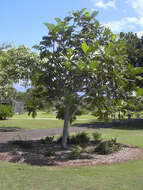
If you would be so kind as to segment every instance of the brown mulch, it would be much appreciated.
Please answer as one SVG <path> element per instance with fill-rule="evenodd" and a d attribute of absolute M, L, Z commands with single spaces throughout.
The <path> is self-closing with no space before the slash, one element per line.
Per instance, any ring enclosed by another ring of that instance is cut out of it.
<path fill-rule="evenodd" d="M 43 138 L 46 136 L 50 136 L 55 135 L 62 134 L 62 128 L 55 128 L 53 129 L 46 129 L 26 131 L 17 129 L 14 131 L 10 131 L 8 130 L 4 131 L 0 131 L 0 160 L 12 162 L 17 163 L 24 163 L 34 165 L 38 165 L 43 166 L 43 165 L 66 166 L 81 166 L 92 165 L 109 164 L 130 161 L 135 160 L 143 158 L 143 150 L 137 147 L 133 147 L 128 145 L 123 145 L 122 149 L 119 151 L 112 154 L 106 155 L 102 155 L 98 154 L 95 152 L 86 154 L 86 153 L 82 154 L 81 158 L 79 159 L 69 159 L 70 154 L 73 149 L 72 145 L 66 150 L 62 150 L 60 145 L 53 143 L 53 145 L 43 144 L 42 145 L 38 139 Z M 11 141 L 18 139 L 28 140 L 31 144 L 33 148 L 27 149 L 16 148 L 18 147 L 11 144 L 10 140 Z M 84 127 L 71 127 L 69 132 L 75 132 L 91 130 L 98 130 L 96 129 L 91 129 Z M 48 150 L 52 151 L 54 150 L 56 154 L 56 156 L 48 157 L 43 155 L 43 153 Z M 96 147 L 91 144 L 84 148 L 88 150 L 93 149 Z"/>
<path fill-rule="evenodd" d="M 69 158 L 70 155 L 73 149 L 73 146 L 69 146 L 67 150 L 62 150 L 60 145 L 54 142 L 55 143 L 49 144 L 41 144 L 40 140 L 34 140 L 32 141 L 28 141 L 31 143 L 32 147 L 28 149 L 20 148 L 12 144 L 12 142 L 5 143 L 1 143 L 0 146 L 0 160 L 12 162 L 17 163 L 24 163 L 32 165 L 46 166 L 50 165 L 59 166 L 80 166 L 93 165 L 110 164 L 123 162 L 135 160 L 143 158 L 143 150 L 139 148 L 126 145 L 122 144 L 122 149 L 117 152 L 107 155 L 103 155 L 99 154 L 94 151 L 90 152 L 90 150 L 94 150 L 96 146 L 96 145 L 91 144 L 87 146 L 84 147 L 84 153 L 82 153 L 80 159 L 73 159 Z M 54 151 L 56 155 L 52 156 L 45 156 L 45 154 L 48 150 L 48 152 Z"/>

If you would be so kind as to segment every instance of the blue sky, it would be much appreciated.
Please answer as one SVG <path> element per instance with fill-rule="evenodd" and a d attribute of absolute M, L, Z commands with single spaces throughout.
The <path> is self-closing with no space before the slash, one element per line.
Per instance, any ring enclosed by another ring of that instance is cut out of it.
<path fill-rule="evenodd" d="M 54 22 L 54 18 L 57 17 L 63 18 L 67 15 L 69 11 L 80 10 L 78 9 L 86 8 L 90 11 L 94 10 L 94 9 L 99 11 L 97 18 L 100 22 L 106 26 L 111 28 L 113 32 L 117 33 L 121 31 L 127 32 L 130 31 L 136 32 L 140 35 L 143 34 L 143 0 L 82 0 L 24 0 L 1 0 L 0 5 L 0 27 L 1 25 L 0 34 L 0 43 L 9 42 L 16 46 L 23 44 L 29 47 L 39 43 L 43 35 L 46 35 L 48 30 L 46 28 L 43 24 L 45 22 Z"/>
<path fill-rule="evenodd" d="M 68 12 L 78 10 L 85 8 L 90 11 L 97 10 L 99 11 L 97 18 L 102 24 L 110 28 L 114 33 L 118 33 L 122 31 L 127 32 L 131 31 L 137 33 L 140 37 L 143 33 L 143 0 L 51 0 L 5 0 L 0 0 L 0 27 L 1 25 L 0 34 L 0 43 L 11 43 L 16 46 L 23 44 L 31 48 L 34 45 L 39 43 L 44 35 L 46 35 L 48 31 L 46 27 L 44 26 L 43 22 L 48 22 L 53 23 L 55 17 L 63 18 L 67 16 Z"/>

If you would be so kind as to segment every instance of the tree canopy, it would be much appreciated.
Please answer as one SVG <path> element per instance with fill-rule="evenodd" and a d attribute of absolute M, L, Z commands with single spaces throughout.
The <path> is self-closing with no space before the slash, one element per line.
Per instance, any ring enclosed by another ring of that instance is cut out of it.
<path fill-rule="evenodd" d="M 127 97 L 131 95 L 134 85 L 130 86 L 130 80 L 132 80 L 132 74 L 128 67 L 128 62 L 126 52 L 126 41 L 123 39 L 119 39 L 118 36 L 113 34 L 109 29 L 102 26 L 96 19 L 97 12 L 96 11 L 90 14 L 86 9 L 82 9 L 81 11 L 73 12 L 62 20 L 59 18 L 55 18 L 57 24 L 44 23 L 48 28 L 48 35 L 43 37 L 43 39 L 36 48 L 40 50 L 41 59 L 42 59 L 40 67 L 36 71 L 37 73 L 32 83 L 35 87 L 35 94 L 40 97 L 44 97 L 46 101 L 55 101 L 60 103 L 62 112 L 64 108 L 64 124 L 62 146 L 66 147 L 68 132 L 68 124 L 72 117 L 76 114 L 79 109 L 79 107 L 87 103 L 90 97 L 90 101 L 95 104 L 100 114 L 102 115 L 111 110 L 117 104 L 121 105 L 123 101 L 125 101 Z"/>
<path fill-rule="evenodd" d="M 30 49 L 22 45 L 17 48 L 10 45 L 2 45 L 0 49 L 0 98 L 5 99 L 3 98 L 7 98 L 12 95 L 11 91 L 15 89 L 12 88 L 12 84 L 15 82 L 16 83 L 20 82 L 26 85 L 29 83 L 32 77 L 34 78 L 34 71 L 38 65 L 40 60 L 38 54 L 34 52 L 31 52 Z"/>

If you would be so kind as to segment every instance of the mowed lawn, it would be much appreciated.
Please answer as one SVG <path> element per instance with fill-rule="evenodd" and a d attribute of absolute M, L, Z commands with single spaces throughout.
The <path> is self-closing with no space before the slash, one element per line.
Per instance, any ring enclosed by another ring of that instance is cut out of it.
<path fill-rule="evenodd" d="M 31 189 L 36 190 L 40 189 L 43 190 L 60 190 L 67 189 L 72 190 L 76 189 L 87 190 L 87 189 L 108 190 L 116 189 L 123 190 L 136 190 L 134 189 L 143 190 L 143 160 L 137 160 L 139 161 L 127 162 L 125 163 L 101 166 L 83 167 L 46 167 L 30 166 L 22 164 L 15 164 L 4 162 L 0 162 L 0 178 L 1 184 L 0 189 L 17 190 L 22 189 L 27 190 Z M 101 132 L 105 138 L 116 137 L 119 139 L 117 140 L 130 144 L 137 145 L 143 148 L 143 141 L 142 143 L 143 135 L 143 130 L 129 130 L 106 129 L 102 129 Z"/>
<path fill-rule="evenodd" d="M 63 120 L 59 120 L 37 119 L 13 119 L 11 120 L 0 120 L 0 127 L 11 127 L 22 128 L 26 130 L 27 130 L 44 129 L 60 127 L 63 127 L 63 122 L 64 124 Z M 80 121 L 77 120 L 77 121 L 73 123 L 75 124 L 80 123 L 84 123 L 85 121 L 84 120 Z M 93 120 L 87 120 L 86 122 L 89 122 Z"/>
<path fill-rule="evenodd" d="M 143 190 L 143 160 L 140 160 L 118 164 L 108 165 L 76 167 L 66 167 L 44 166 L 41 167 L 22 164 L 17 164 L 4 162 L 0 162 L 0 190 L 73 190 L 77 189 L 82 190 Z M 104 138 L 118 137 L 117 138 L 118 141 L 137 146 L 143 148 L 143 130 L 141 129 L 136 130 L 118 129 L 109 129 L 101 129 L 99 130 L 102 134 Z M 63 121 L 39 120 L 26 120 L 9 120 L 5 121 L 5 126 L 17 126 L 29 129 L 56 127 L 61 126 Z M 2 120 L 0 124 L 2 127 L 4 124 Z"/>
<path fill-rule="evenodd" d="M 140 160 L 118 164 L 108 165 L 76 167 L 65 167 L 43 166 L 41 167 L 22 164 L 18 164 L 3 162 L 0 161 L 0 190 L 73 190 L 77 189 L 82 190 L 143 190 L 143 160 Z M 131 129 L 113 129 L 108 128 L 99 130 L 102 134 L 103 138 L 108 139 L 112 137 L 116 137 L 118 141 L 137 146 L 143 149 L 143 129 Z M 59 127 L 63 127 L 63 121 L 58 120 L 18 119 L 14 119 L 12 120 L 0 121 L 0 127 L 18 127 L 26 129 L 37 129 Z M 81 122 L 87 122 L 86 120 Z"/>
<path fill-rule="evenodd" d="M 0 127 L 15 127 L 22 128 L 27 130 L 42 129 L 50 128 L 61 127 L 63 126 L 63 121 L 61 120 L 53 120 L 37 119 L 12 119 L 10 120 L 1 120 L 0 123 Z"/>
<path fill-rule="evenodd" d="M 31 166 L 20 164 L 5 163 L 0 162 L 0 189 L 3 190 L 77 190 L 135 190 L 143 190 L 143 160 L 138 161 L 134 161 L 126 163 L 116 164 L 107 166 L 109 165 L 82 167 L 43 167 Z"/>
<path fill-rule="evenodd" d="M 49 113 L 42 111 L 38 111 L 37 114 L 36 118 L 48 118 L 46 119 L 50 118 L 54 118 L 52 119 L 56 118 L 56 114 Z M 31 114 L 29 117 L 27 112 L 26 111 L 23 115 L 15 115 L 14 114 L 13 119 L 18 118 L 23 119 L 21 118 L 26 119 L 31 119 L 32 118 Z M 78 118 L 80 120 L 81 118 L 81 120 L 86 119 L 84 120 L 93 119 L 94 121 L 95 117 L 89 114 L 88 114 L 86 115 L 77 116 L 77 120 Z"/>
<path fill-rule="evenodd" d="M 38 119 L 34 118 L 36 119 L 29 118 L 14 118 L 16 119 L 12 118 L 14 119 L 4 120 L 0 120 L 0 127 L 13 127 L 22 128 L 26 130 L 43 129 L 54 128 L 59 127 L 63 127 L 64 120 L 63 122 L 63 120 L 59 120 L 55 118 L 39 119 L 41 118 Z M 81 120 L 77 120 L 72 124 L 85 123 L 85 120 L 83 119 Z M 94 120 L 86 119 L 86 122 L 91 122 Z"/>

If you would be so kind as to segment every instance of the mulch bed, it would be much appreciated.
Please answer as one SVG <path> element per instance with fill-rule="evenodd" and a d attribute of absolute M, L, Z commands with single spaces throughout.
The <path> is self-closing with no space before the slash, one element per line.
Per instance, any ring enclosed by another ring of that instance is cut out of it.
<path fill-rule="evenodd" d="M 106 155 L 102 155 L 98 154 L 95 152 L 89 153 L 91 149 L 95 149 L 96 145 L 92 143 L 88 144 L 88 146 L 84 146 L 84 150 L 87 150 L 81 155 L 80 159 L 69 159 L 69 155 L 70 155 L 74 147 L 70 145 L 67 150 L 62 150 L 60 145 L 54 142 L 51 144 L 42 144 L 40 140 L 32 140 L 30 141 L 29 141 L 32 147 L 30 148 L 19 148 L 15 145 L 12 144 L 12 141 L 5 143 L 1 143 L 0 146 L 0 160 L 12 162 L 17 163 L 24 163 L 33 165 L 37 165 L 41 166 L 45 165 L 64 166 L 79 166 L 92 165 L 109 164 L 123 162 L 140 159 L 141 158 L 143 158 L 143 150 L 137 147 L 134 147 L 127 145 L 122 144 L 122 148 L 119 151 L 112 154 Z M 47 156 L 44 155 L 46 151 L 54 151 L 56 155 L 51 157 Z"/>
<path fill-rule="evenodd" d="M 80 159 L 69 159 L 69 155 L 70 155 L 73 149 L 74 148 L 70 145 L 67 150 L 62 150 L 60 145 L 54 142 L 53 144 L 42 144 L 39 139 L 44 137 L 48 135 L 54 135 L 61 134 L 62 132 L 62 128 L 45 129 L 26 131 L 16 128 L 14 128 L 12 132 L 10 128 L 4 128 L 0 129 L 0 160 L 5 161 L 7 161 L 17 163 L 25 163 L 27 164 L 43 166 L 44 165 L 49 166 L 47 165 L 62 166 L 82 166 L 91 165 L 110 164 L 129 161 L 135 160 L 143 158 L 143 150 L 137 147 L 133 147 L 128 145 L 122 144 L 123 145 L 120 151 L 107 155 L 102 155 L 95 153 L 97 152 L 90 153 L 86 153 L 86 151 L 93 149 L 95 149 L 96 145 L 91 143 L 84 147 L 85 152 L 81 155 Z M 26 140 L 32 145 L 32 147 L 28 149 L 20 148 L 12 144 L 12 141 L 17 139 L 17 140 L 21 139 Z M 97 129 L 96 128 L 80 127 L 71 127 L 69 132 L 75 132 L 91 130 L 96 131 Z M 52 157 L 44 156 L 44 153 L 48 150 L 56 152 L 56 156 L 50 156 Z M 100 129 L 99 127 L 98 130 Z"/>

